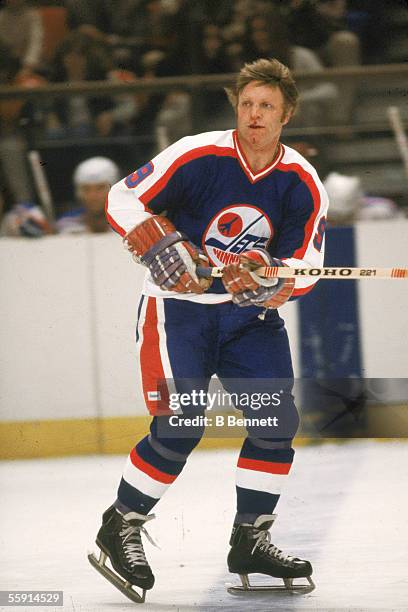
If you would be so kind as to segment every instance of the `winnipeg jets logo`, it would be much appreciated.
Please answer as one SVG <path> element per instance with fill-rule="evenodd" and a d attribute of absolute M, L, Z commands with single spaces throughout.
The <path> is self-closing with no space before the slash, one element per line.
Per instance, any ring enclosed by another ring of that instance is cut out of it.
<path fill-rule="evenodd" d="M 229 212 L 222 214 L 218 220 L 217 225 L 219 232 L 224 236 L 230 237 L 234 237 L 239 234 L 242 230 L 243 226 L 243 219 L 237 214 Z"/>
<path fill-rule="evenodd" d="M 213 265 L 224 265 L 238 260 L 238 255 L 247 250 L 257 247 L 265 247 L 271 239 L 274 232 L 271 222 L 262 210 L 249 204 L 236 204 L 223 209 L 211 220 L 204 234 L 203 241 L 203 247 Z"/>

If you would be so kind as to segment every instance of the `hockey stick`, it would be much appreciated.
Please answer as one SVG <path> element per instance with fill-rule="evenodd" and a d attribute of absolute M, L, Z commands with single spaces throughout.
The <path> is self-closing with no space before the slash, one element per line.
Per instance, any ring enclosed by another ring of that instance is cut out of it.
<path fill-rule="evenodd" d="M 390 106 L 387 110 L 389 120 L 391 124 L 394 133 L 394 137 L 399 150 L 404 167 L 405 173 L 408 178 L 408 142 L 407 138 L 402 121 L 401 116 L 399 108 L 395 106 Z"/>
<path fill-rule="evenodd" d="M 359 279 L 408 279 L 408 268 L 378 268 L 336 267 L 310 268 L 273 267 L 260 267 L 256 271 L 257 275 L 266 278 L 275 278 L 309 277 L 336 280 Z M 197 267 L 197 275 L 200 277 L 222 277 L 223 273 L 223 267 L 211 267 L 209 268 Z"/>
<path fill-rule="evenodd" d="M 28 159 L 32 172 L 34 181 L 39 199 L 44 212 L 48 220 L 52 223 L 55 221 L 54 207 L 51 193 L 48 182 L 47 177 L 42 164 L 40 155 L 37 150 L 30 150 L 28 153 Z"/>

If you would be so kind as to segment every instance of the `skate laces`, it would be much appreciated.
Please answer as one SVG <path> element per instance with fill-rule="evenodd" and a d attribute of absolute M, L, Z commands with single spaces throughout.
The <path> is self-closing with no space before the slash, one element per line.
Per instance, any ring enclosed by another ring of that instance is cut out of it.
<path fill-rule="evenodd" d="M 289 565 L 293 563 L 294 557 L 285 554 L 279 549 L 275 545 L 271 544 L 271 536 L 269 531 L 265 530 L 256 530 L 253 537 L 256 541 L 251 553 L 254 554 L 255 550 L 258 549 L 279 560 L 283 562 L 284 564 Z"/>
<path fill-rule="evenodd" d="M 125 555 L 128 561 L 133 565 L 146 565 L 147 561 L 143 547 L 141 536 L 142 532 L 151 544 L 158 547 L 153 539 L 142 525 L 134 525 L 123 519 L 121 528 L 119 535 L 123 538 L 122 542 Z"/>

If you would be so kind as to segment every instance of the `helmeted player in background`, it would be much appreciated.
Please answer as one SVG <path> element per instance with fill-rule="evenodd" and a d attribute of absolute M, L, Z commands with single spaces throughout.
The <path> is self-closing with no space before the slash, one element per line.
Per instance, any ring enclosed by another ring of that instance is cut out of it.
<path fill-rule="evenodd" d="M 279 142 L 282 129 L 295 111 L 298 95 L 290 70 L 275 59 L 262 59 L 243 67 L 229 96 L 236 110 L 238 129 L 200 134 L 179 140 L 111 189 L 107 203 L 107 219 L 121 236 L 135 260 L 148 268 L 139 310 L 137 336 L 142 386 L 146 404 L 153 417 L 149 435 L 138 442 L 127 460 L 115 503 L 103 514 L 103 523 L 96 540 L 102 554 L 99 560 L 90 555 L 91 563 L 129 597 L 138 600 L 130 585 L 151 589 L 155 581 L 140 540 L 150 511 L 182 471 L 188 457 L 203 435 L 203 427 L 189 428 L 183 419 L 204 412 L 204 406 L 187 406 L 177 417 L 177 427 L 169 426 L 168 398 L 172 387 L 180 393 L 208 389 L 209 380 L 215 373 L 229 394 L 263 390 L 276 380 L 283 386 L 279 415 L 279 428 L 250 426 L 239 456 L 236 473 L 237 510 L 231 535 L 228 570 L 241 575 L 244 590 L 250 589 L 247 574 L 260 573 L 284 579 L 286 589 L 294 589 L 293 578 L 306 577 L 310 583 L 305 589 L 313 589 L 311 563 L 285 554 L 270 543 L 269 529 L 275 519 L 274 510 L 294 456 L 292 441 L 298 426 L 298 417 L 291 392 L 293 374 L 287 332 L 276 308 L 312 289 L 315 280 L 307 277 L 292 279 L 263 279 L 255 272 L 260 265 L 318 267 L 323 263 L 324 235 L 327 196 L 314 168 L 300 154 Z M 210 281 L 197 276 L 197 267 L 225 265 L 223 278 Z M 278 413 L 269 406 L 255 415 L 260 417 Z M 254 417 L 253 411 L 237 402 L 245 417 Z M 116 574 L 104 565 L 108 556 Z"/>
<path fill-rule="evenodd" d="M 73 175 L 73 183 L 77 205 L 59 217 L 56 224 L 58 233 L 101 233 L 109 230 L 109 226 L 106 221 L 105 208 L 106 198 L 111 186 L 119 180 L 119 169 L 115 162 L 106 157 L 96 156 L 82 161 L 75 169 Z"/>

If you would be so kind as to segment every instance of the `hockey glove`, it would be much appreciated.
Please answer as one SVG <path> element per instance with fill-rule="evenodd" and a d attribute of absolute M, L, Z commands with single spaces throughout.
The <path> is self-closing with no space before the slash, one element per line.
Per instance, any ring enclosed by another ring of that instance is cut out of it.
<path fill-rule="evenodd" d="M 293 292 L 295 283 L 295 279 L 280 279 L 276 278 L 268 279 L 257 276 L 256 269 L 265 266 L 283 266 L 285 265 L 281 260 L 271 257 L 268 252 L 263 249 L 254 249 L 246 252 L 239 256 L 239 262 L 227 265 L 224 269 L 222 280 L 226 289 L 232 296 L 232 301 L 239 306 L 243 307 L 256 305 L 262 307 L 275 309 L 280 307 L 289 299 Z"/>
<path fill-rule="evenodd" d="M 177 230 L 171 221 L 164 217 L 155 215 L 149 218 L 126 234 L 124 241 L 126 248 L 131 252 L 134 260 L 148 267 L 155 283 L 163 290 L 170 290 L 182 293 L 194 293 L 201 294 L 209 288 L 212 282 L 211 278 L 198 278 L 195 271 L 197 266 L 208 267 L 209 261 L 202 251 L 189 241 L 185 235 Z"/>

